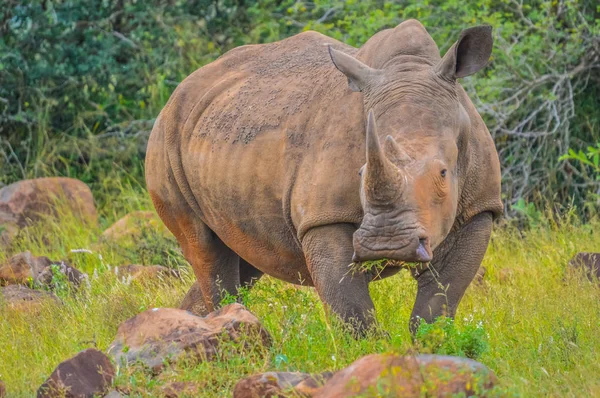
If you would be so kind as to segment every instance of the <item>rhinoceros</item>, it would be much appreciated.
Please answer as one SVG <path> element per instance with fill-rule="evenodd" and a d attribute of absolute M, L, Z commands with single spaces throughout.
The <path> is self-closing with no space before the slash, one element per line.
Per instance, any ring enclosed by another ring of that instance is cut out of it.
<path fill-rule="evenodd" d="M 421 320 L 429 322 L 441 315 L 453 316 L 464 293 L 477 272 L 489 242 L 493 220 L 504 211 L 500 196 L 500 166 L 494 143 L 485 124 L 457 79 L 473 74 L 488 64 L 493 42 L 490 26 L 478 26 L 464 30 L 443 57 L 422 23 L 410 19 L 391 29 L 380 31 L 358 49 L 311 30 L 275 43 L 237 47 L 193 73 L 180 83 L 155 121 L 147 148 L 146 177 L 148 190 L 157 212 L 178 241 L 196 276 L 207 312 L 219 305 L 224 293 L 235 295 L 240 286 L 250 285 L 264 273 L 287 282 L 314 286 L 323 304 L 360 332 L 374 324 L 375 314 L 367 285 L 373 280 L 395 274 L 401 266 L 388 267 L 379 273 L 350 271 L 349 264 L 384 258 L 394 264 L 416 263 L 421 266 L 410 267 L 419 287 L 409 326 L 413 330 Z"/>

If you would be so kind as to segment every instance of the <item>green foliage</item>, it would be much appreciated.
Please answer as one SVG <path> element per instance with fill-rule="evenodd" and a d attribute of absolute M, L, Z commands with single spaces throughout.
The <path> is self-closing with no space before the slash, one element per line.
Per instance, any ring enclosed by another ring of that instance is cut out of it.
<path fill-rule="evenodd" d="M 234 46 L 278 40 L 311 28 L 358 47 L 379 30 L 392 27 L 409 18 L 419 18 L 445 53 L 463 28 L 483 23 L 494 26 L 495 47 L 490 64 L 483 72 L 462 81 L 494 137 L 503 165 L 504 198 L 509 214 L 519 198 L 543 208 L 546 201 L 573 202 L 591 216 L 589 188 L 599 189 L 596 179 L 573 171 L 557 159 L 571 148 L 576 151 L 600 141 L 600 113 L 596 104 L 600 91 L 598 76 L 600 24 L 600 12 L 593 0 L 469 1 L 413 0 L 406 2 L 320 0 L 306 1 L 285 0 L 247 1 L 242 0 L 148 1 L 124 0 L 34 1 L 11 0 L 4 3 L 0 15 L 0 168 L 0 184 L 24 178 L 57 174 L 76 177 L 91 185 L 102 207 L 119 188 L 111 185 L 118 181 L 143 190 L 143 162 L 146 141 L 154 119 L 178 83 L 190 73 Z"/>
<path fill-rule="evenodd" d="M 11 0 L 3 3 L 0 13 L 0 131 L 0 182 L 9 183 L 18 179 L 59 174 L 76 177 L 92 185 L 95 191 L 107 181 L 143 182 L 143 161 L 146 140 L 153 121 L 177 84 L 192 71 L 217 57 L 223 49 L 244 43 L 243 27 L 247 25 L 247 16 L 241 2 L 204 0 L 184 1 L 89 0 L 85 1 L 25 1 Z"/>
<path fill-rule="evenodd" d="M 432 325 L 427 323 L 422 320 L 415 335 L 417 346 L 420 352 L 435 354 L 459 356 L 467 357 L 473 359 L 477 359 L 489 349 L 489 345 L 486 334 L 481 321 L 475 325 L 472 321 L 467 320 L 462 330 L 458 328 L 452 318 L 444 317 L 438 317 Z"/>
<path fill-rule="evenodd" d="M 69 294 L 71 290 L 71 288 L 66 272 L 64 272 L 65 264 L 55 263 L 50 265 L 52 277 L 50 283 L 53 292 L 58 296 L 62 298 Z"/>
<path fill-rule="evenodd" d="M 131 396 L 158 396 L 166 381 L 193 381 L 200 384 L 202 397 L 229 396 L 238 380 L 248 375 L 268 371 L 298 371 L 316 373 L 339 370 L 366 354 L 390 352 L 412 355 L 416 352 L 461 355 L 476 358 L 496 373 L 502 390 L 513 396 L 593 396 L 600 386 L 597 375 L 600 370 L 600 335 L 596 332 L 600 321 L 600 306 L 597 283 L 566 272 L 568 260 L 577 252 L 593 247 L 600 238 L 598 222 L 586 225 L 564 219 L 558 228 L 548 221 L 524 232 L 508 228 L 496 230 L 483 263 L 487 270 L 483 283 L 467 289 L 454 321 L 442 318 L 432 325 L 422 325 L 414 342 L 407 331 L 417 284 L 407 271 L 371 284 L 370 289 L 382 333 L 374 333 L 356 341 L 323 307 L 313 288 L 295 286 L 264 276 L 253 288 L 226 302 L 240 299 L 259 319 L 272 336 L 273 344 L 269 349 L 234 356 L 235 346 L 228 348 L 215 362 L 173 364 L 158 377 L 136 367 L 120 367 L 115 383 L 116 388 L 130 388 Z M 6 383 L 9 397 L 29 397 L 61 361 L 90 346 L 105 351 L 112 342 L 121 323 L 144 310 L 157 307 L 177 307 L 192 283 L 193 273 L 183 264 L 183 279 L 150 281 L 144 284 L 117 278 L 111 270 L 130 261 L 120 251 L 100 241 L 101 230 L 82 225 L 73 217 L 60 224 L 28 229 L 13 249 L 57 259 L 68 258 L 71 264 L 89 275 L 89 287 L 61 296 L 62 304 L 48 302 L 36 314 L 14 310 L 0 304 L 0 378 Z M 137 211 L 136 203 L 147 203 L 144 196 L 133 202 L 131 194 L 124 192 L 115 207 Z M 4 263 L 9 253 L 0 252 L 0 263 Z M 76 249 L 90 249 L 86 251 L 71 252 Z"/>
<path fill-rule="evenodd" d="M 524 218 L 528 225 L 533 226 L 538 226 L 540 223 L 545 221 L 545 219 L 542 212 L 537 208 L 535 204 L 531 202 L 527 202 L 521 197 L 516 203 L 512 205 L 512 210 L 514 210 L 518 216 Z"/>
<path fill-rule="evenodd" d="M 575 151 L 571 147 L 568 152 L 559 158 L 559 160 L 567 162 L 566 168 L 571 178 L 581 186 L 585 188 L 585 198 L 584 207 L 587 214 L 594 215 L 598 215 L 598 207 L 600 204 L 600 143 L 597 143 L 593 146 L 588 146 L 586 153 L 582 150 Z"/>
<path fill-rule="evenodd" d="M 593 178 L 596 180 L 600 180 L 600 142 L 594 147 L 589 145 L 586 152 L 581 151 L 583 150 L 576 151 L 572 149 L 569 149 L 568 153 L 560 157 L 559 160 L 573 160 L 580 164 L 578 166 L 588 166 L 594 172 Z"/>
<path fill-rule="evenodd" d="M 222 292 L 222 298 L 220 302 L 220 306 L 223 306 L 239 302 L 244 305 L 248 306 L 249 296 L 249 290 L 247 286 L 243 286 L 238 289 L 238 295 L 233 295 L 225 291 Z"/>

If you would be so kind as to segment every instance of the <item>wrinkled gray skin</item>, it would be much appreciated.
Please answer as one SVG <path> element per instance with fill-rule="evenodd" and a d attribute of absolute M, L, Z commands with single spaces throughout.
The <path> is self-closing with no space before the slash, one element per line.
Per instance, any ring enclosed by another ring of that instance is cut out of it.
<path fill-rule="evenodd" d="M 501 213 L 499 159 L 488 131 L 457 79 L 475 73 L 486 65 L 493 47 L 490 27 L 466 29 L 442 59 L 433 40 L 419 22 L 412 20 L 376 34 L 358 50 L 315 32 L 307 32 L 273 44 L 239 47 L 189 76 L 176 90 L 157 119 L 149 141 L 146 164 L 147 185 L 157 212 L 178 240 L 197 277 L 207 312 L 218 306 L 224 291 L 234 295 L 240 285 L 250 285 L 264 273 L 288 282 L 314 286 L 326 305 L 361 332 L 374 321 L 374 310 L 367 286 L 374 276 L 369 273 L 349 273 L 349 263 L 382 258 L 422 263 L 421 272 L 412 271 L 419 288 L 411 320 L 412 331 L 419 318 L 429 321 L 442 314 L 453 316 L 465 291 L 475 275 L 488 245 L 493 218 Z M 380 277 L 392 276 L 400 268 L 386 269 Z"/>

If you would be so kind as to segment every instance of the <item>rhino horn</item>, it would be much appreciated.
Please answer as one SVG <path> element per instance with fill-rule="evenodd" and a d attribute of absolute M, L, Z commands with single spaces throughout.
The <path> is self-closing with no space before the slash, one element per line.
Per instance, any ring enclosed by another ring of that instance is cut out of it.
<path fill-rule="evenodd" d="M 392 136 L 388 135 L 385 140 L 384 152 L 385 152 L 387 157 L 394 163 L 399 165 L 403 165 L 410 162 L 411 158 L 400 146 L 395 140 Z"/>
<path fill-rule="evenodd" d="M 373 112 L 371 109 L 368 114 L 366 134 L 366 156 L 367 160 L 366 167 L 366 173 L 364 183 L 365 191 L 367 200 L 374 203 L 388 203 L 393 200 L 398 196 L 400 186 L 399 171 L 387 158 L 381 147 L 377 133 Z"/>

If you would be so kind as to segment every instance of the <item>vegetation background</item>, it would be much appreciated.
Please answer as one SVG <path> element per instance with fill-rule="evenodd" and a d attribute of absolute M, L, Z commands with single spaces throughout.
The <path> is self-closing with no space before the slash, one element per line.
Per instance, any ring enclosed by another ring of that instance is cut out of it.
<path fill-rule="evenodd" d="M 226 396 L 240 376 L 266 370 L 323 371 L 342 367 L 370 352 L 417 350 L 471 356 L 491 367 L 502 380 L 502 394 L 521 396 L 600 396 L 600 334 L 600 303 L 597 286 L 565 273 L 567 260 L 578 251 L 599 250 L 598 214 L 600 200 L 600 6 L 595 0 L 408 0 L 404 1 L 180 0 L 0 0 L 0 186 L 27 178 L 61 175 L 81 179 L 91 187 L 102 219 L 97 230 L 67 219 L 28 230 L 12 248 L 56 259 L 69 257 L 80 269 L 91 275 L 91 286 L 82 293 L 58 292 L 65 305 L 49 308 L 34 317 L 0 308 L 0 377 L 16 396 L 30 396 L 60 361 L 89 346 L 107 349 L 120 322 L 150 307 L 178 305 L 192 278 L 173 284 L 122 283 L 110 272 L 113 266 L 129 263 L 158 264 L 187 268 L 174 239 L 147 232 L 140 241 L 123 242 L 119 247 L 98 243 L 101 230 L 129 211 L 152 208 L 145 189 L 143 164 L 146 142 L 154 120 L 178 83 L 189 74 L 235 46 L 279 40 L 310 28 L 358 47 L 376 32 L 410 18 L 420 19 L 444 53 L 464 28 L 482 23 L 494 26 L 495 47 L 488 68 L 462 81 L 494 137 L 503 167 L 503 200 L 510 225 L 496 231 L 484 263 L 488 271 L 484 285 L 470 287 L 454 326 L 443 323 L 422 331 L 422 339 L 412 344 L 406 327 L 415 291 L 414 283 L 404 274 L 373 285 L 372 292 L 383 327 L 392 338 L 373 337 L 362 341 L 352 340 L 326 317 L 314 292 L 264 278 L 244 299 L 274 336 L 274 346 L 264 355 L 241 357 L 223 355 L 217 363 L 175 367 L 165 378 L 202 381 L 206 396 Z M 142 396 L 153 396 L 162 383 L 141 370 L 121 368 L 117 383 Z M 71 253 L 78 248 L 93 249 L 91 253 Z M 8 254 L 0 253 L 0 264 Z"/>
<path fill-rule="evenodd" d="M 600 136 L 600 9 L 596 0 L 423 0 L 390 1 L 200 0 L 115 0 L 45 1 L 3 0 L 0 12 L 0 167 L 0 182 L 7 184 L 20 179 L 58 174 L 78 178 L 91 185 L 102 207 L 110 200 L 113 184 L 128 181 L 142 189 L 145 143 L 154 119 L 176 86 L 185 76 L 237 45 L 275 41 L 311 28 L 358 47 L 376 32 L 410 18 L 420 19 L 444 53 L 465 27 L 486 23 L 494 27 L 495 45 L 491 61 L 485 71 L 462 81 L 493 134 L 503 165 L 504 199 L 509 216 L 525 212 L 530 215 L 548 203 L 574 203 L 584 217 L 596 216 L 600 192 L 598 143 Z"/>

